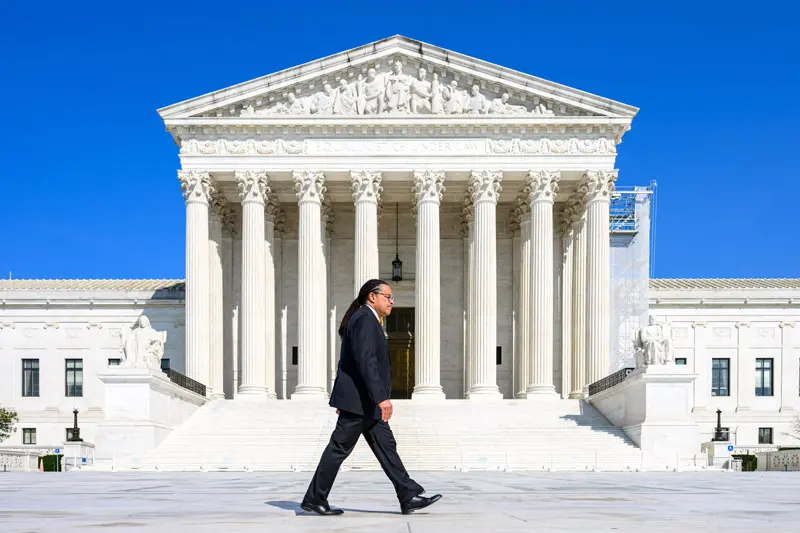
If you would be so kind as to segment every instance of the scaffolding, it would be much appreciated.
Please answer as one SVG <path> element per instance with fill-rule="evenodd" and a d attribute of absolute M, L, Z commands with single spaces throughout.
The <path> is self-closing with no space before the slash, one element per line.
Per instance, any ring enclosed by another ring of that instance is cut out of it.
<path fill-rule="evenodd" d="M 649 280 L 652 266 L 651 251 L 655 235 L 655 200 L 656 184 L 652 181 L 649 186 L 641 187 L 618 188 L 614 191 L 610 204 L 611 262 L 611 329 L 609 366 L 607 375 L 624 368 L 633 366 L 633 346 L 632 341 L 635 330 L 646 324 L 649 310 Z"/>

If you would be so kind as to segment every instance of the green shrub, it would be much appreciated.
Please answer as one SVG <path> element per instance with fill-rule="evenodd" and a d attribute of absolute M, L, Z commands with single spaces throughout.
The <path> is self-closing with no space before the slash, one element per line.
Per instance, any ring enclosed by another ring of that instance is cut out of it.
<path fill-rule="evenodd" d="M 43 470 L 47 472 L 53 472 L 62 470 L 62 466 L 63 454 L 57 455 L 47 455 L 39 457 L 38 466 L 44 466 Z"/>
<path fill-rule="evenodd" d="M 756 471 L 757 467 L 757 456 L 752 454 L 741 454 L 737 455 L 731 455 L 732 459 L 742 459 L 742 471 Z"/>

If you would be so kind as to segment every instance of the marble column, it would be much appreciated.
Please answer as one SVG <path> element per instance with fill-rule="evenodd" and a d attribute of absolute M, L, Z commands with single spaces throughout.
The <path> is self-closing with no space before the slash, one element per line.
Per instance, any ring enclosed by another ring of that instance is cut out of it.
<path fill-rule="evenodd" d="M 236 351 L 235 346 L 236 338 L 234 334 L 234 292 L 233 239 L 235 231 L 235 222 L 233 211 L 229 208 L 222 219 L 223 297 L 223 388 L 225 397 L 232 399 L 236 390 L 234 379 L 234 359 Z"/>
<path fill-rule="evenodd" d="M 216 398 L 224 398 L 224 311 L 223 292 L 224 288 L 223 237 L 223 218 L 228 210 L 227 201 L 220 193 L 216 193 L 212 196 L 209 223 L 209 271 L 210 275 L 209 294 L 210 301 L 209 326 L 210 345 L 209 352 L 209 370 L 211 391 L 210 396 Z"/>
<path fill-rule="evenodd" d="M 463 279 L 463 351 L 462 394 L 466 399 L 471 381 L 470 366 L 472 359 L 470 352 L 471 340 L 471 324 L 470 303 L 472 295 L 471 286 L 472 278 L 471 274 L 472 240 L 472 225 L 471 198 L 463 204 L 462 208 L 461 229 L 463 245 L 463 267 L 462 271 Z"/>
<path fill-rule="evenodd" d="M 241 323 L 242 346 L 240 395 L 261 396 L 266 397 L 267 392 L 265 358 L 265 341 L 264 330 L 266 314 L 265 303 L 264 232 L 264 217 L 266 199 L 269 192 L 266 173 L 262 171 L 236 171 L 235 176 L 241 200 L 243 213 L 242 244 L 242 260 Z"/>
<path fill-rule="evenodd" d="M 528 387 L 531 383 L 531 332 L 533 312 L 531 298 L 531 261 L 532 255 L 531 248 L 532 226 L 530 208 L 530 186 L 526 185 L 523 189 L 523 196 L 518 199 L 518 206 L 520 234 L 519 283 L 517 290 L 518 296 L 518 335 L 520 339 L 518 357 L 519 387 L 516 392 L 516 398 L 526 398 Z"/>
<path fill-rule="evenodd" d="M 278 206 L 274 195 L 269 198 L 265 206 L 264 257 L 265 285 L 265 319 L 264 323 L 265 345 L 265 378 L 267 389 L 267 396 L 272 399 L 277 398 L 276 392 L 275 359 L 276 333 L 275 312 L 275 286 L 276 278 L 275 273 L 274 230 Z"/>
<path fill-rule="evenodd" d="M 496 383 L 497 308 L 496 208 L 501 188 L 502 172 L 484 170 L 471 172 L 470 190 L 474 204 L 474 252 L 473 301 L 474 305 L 471 309 L 474 331 L 472 336 L 474 341 L 471 383 L 469 394 L 470 399 L 487 398 L 503 398 Z"/>
<path fill-rule="evenodd" d="M 325 192 L 323 171 L 293 171 L 294 186 L 299 207 L 298 264 L 298 381 L 292 399 L 325 397 L 326 393 L 327 343 L 326 326 L 327 306 L 324 257 L 322 237 L 321 208 L 323 196 Z"/>
<path fill-rule="evenodd" d="M 610 254 L 609 209 L 610 195 L 613 190 L 617 171 L 587 171 L 581 185 L 586 187 L 587 195 L 587 314 L 587 386 L 609 375 L 610 330 Z"/>
<path fill-rule="evenodd" d="M 521 393 L 525 392 L 525 383 L 527 380 L 527 376 L 523 380 L 520 371 L 521 362 L 520 355 L 521 346 L 520 337 L 520 313 L 519 309 L 520 303 L 519 293 L 520 281 L 520 233 L 518 208 L 514 207 L 509 215 L 508 230 L 512 237 L 512 331 L 513 353 L 512 384 L 512 398 L 519 398 Z"/>
<path fill-rule="evenodd" d="M 334 211 L 329 197 L 323 196 L 321 207 L 321 223 L 320 232 L 322 247 L 322 255 L 324 276 L 320 280 L 320 294 L 324 295 L 325 300 L 326 318 L 325 336 L 324 343 L 326 358 L 327 378 L 326 391 L 329 395 L 334 385 L 336 373 L 335 331 L 334 321 L 335 315 L 335 309 L 330 292 L 331 286 L 328 282 L 331 276 L 331 260 L 330 255 L 331 235 L 334 225 Z"/>
<path fill-rule="evenodd" d="M 531 225 L 531 358 L 530 377 L 527 392 L 527 398 L 556 396 L 553 381 L 553 322 L 554 313 L 553 290 L 554 279 L 553 272 L 553 206 L 558 187 L 559 173 L 544 170 L 529 172 L 527 183 L 530 187 Z"/>
<path fill-rule="evenodd" d="M 378 206 L 381 190 L 381 172 L 361 170 L 362 171 L 351 171 L 351 188 L 355 205 L 355 240 L 354 263 L 354 289 L 353 296 L 357 295 L 362 286 L 367 280 L 379 278 L 378 241 Z"/>
<path fill-rule="evenodd" d="M 208 217 L 210 197 L 213 191 L 212 181 L 207 171 L 190 170 L 177 172 L 186 206 L 186 285 L 185 318 L 186 323 L 185 336 L 185 370 L 188 377 L 205 385 L 209 386 L 209 313 L 210 309 L 208 244 L 209 230 Z"/>
<path fill-rule="evenodd" d="M 445 171 L 426 171 L 414 171 L 413 178 L 413 192 L 416 205 L 416 224 L 417 228 L 415 324 L 419 324 L 415 336 L 415 385 L 411 399 L 445 399 L 440 379 L 441 319 L 440 233 L 440 205 L 444 189 Z"/>
<path fill-rule="evenodd" d="M 275 325 L 276 337 L 275 341 L 276 367 L 279 372 L 279 380 L 276 386 L 276 395 L 281 399 L 287 399 L 288 368 L 287 353 L 287 335 L 286 326 L 287 310 L 283 300 L 283 292 L 282 285 L 283 281 L 282 240 L 285 224 L 285 212 L 279 208 L 275 216 L 273 240 L 273 250 L 275 270 Z"/>
<path fill-rule="evenodd" d="M 572 231 L 573 249 L 572 264 L 572 350 L 571 389 L 569 397 L 573 399 L 584 398 L 588 393 L 588 384 L 586 380 L 586 364 L 587 360 L 586 339 L 586 283 L 587 253 L 585 223 L 586 218 L 585 207 L 585 192 L 580 192 L 570 198 L 570 205 L 573 223 Z"/>
<path fill-rule="evenodd" d="M 562 375 L 562 397 L 566 398 L 572 390 L 572 298 L 573 258 L 574 253 L 573 244 L 572 212 L 568 205 L 561 214 L 559 218 L 559 231 L 562 241 L 561 284 L 561 333 L 562 345 L 561 349 Z"/>

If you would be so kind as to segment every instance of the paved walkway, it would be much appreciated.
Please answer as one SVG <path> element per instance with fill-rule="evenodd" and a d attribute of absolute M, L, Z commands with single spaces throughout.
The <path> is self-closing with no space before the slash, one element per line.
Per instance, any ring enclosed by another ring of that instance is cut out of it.
<path fill-rule="evenodd" d="M 35 473 L 0 473 L 0 530 L 4 533 L 112 531 L 116 533 L 149 531 L 170 533 L 285 532 L 336 531 L 382 533 L 416 533 L 449 531 L 486 533 L 547 531 L 560 532 L 720 532 L 797 533 L 800 516 L 800 473 L 522 473 L 422 473 L 414 476 L 430 493 L 441 492 L 444 499 L 425 511 L 408 517 L 400 514 L 389 481 L 379 472 L 341 472 L 330 501 L 347 512 L 339 517 L 320 517 L 303 512 L 298 506 L 310 474 L 278 473 Z"/>

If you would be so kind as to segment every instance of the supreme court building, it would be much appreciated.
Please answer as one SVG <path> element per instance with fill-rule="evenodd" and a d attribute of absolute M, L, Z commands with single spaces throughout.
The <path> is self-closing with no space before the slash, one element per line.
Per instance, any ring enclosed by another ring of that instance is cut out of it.
<path fill-rule="evenodd" d="M 609 374 L 610 326 L 609 203 L 618 175 L 615 163 L 617 148 L 638 109 L 630 106 L 398 36 L 160 109 L 160 114 L 180 150 L 179 179 L 186 202 L 186 375 L 210 387 L 215 396 L 256 395 L 293 398 L 323 396 L 329 391 L 338 355 L 337 324 L 362 283 L 377 276 L 393 282 L 395 312 L 385 323 L 392 347 L 396 394 L 400 397 L 484 398 L 495 397 L 582 396 L 586 385 Z"/>

